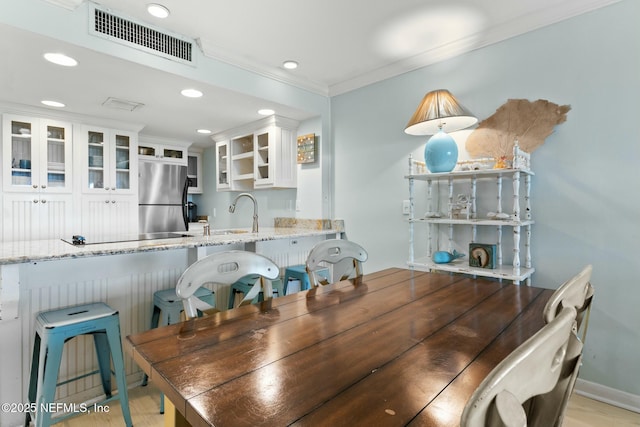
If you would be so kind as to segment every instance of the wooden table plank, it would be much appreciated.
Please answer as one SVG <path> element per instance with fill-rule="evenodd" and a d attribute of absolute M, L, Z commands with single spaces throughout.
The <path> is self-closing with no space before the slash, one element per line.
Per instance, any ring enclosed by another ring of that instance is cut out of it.
<path fill-rule="evenodd" d="M 420 342 L 367 377 L 362 379 L 295 424 L 302 426 L 312 426 L 327 423 L 332 426 L 369 425 L 392 426 L 404 426 L 445 388 L 449 385 L 464 367 L 469 366 L 519 314 L 518 303 L 527 304 L 540 294 L 540 290 L 510 286 L 497 292 Z"/>
<path fill-rule="evenodd" d="M 542 314 L 544 306 L 552 294 L 553 290 L 541 290 L 540 294 L 520 316 L 517 320 L 511 323 L 504 332 L 497 337 L 494 343 L 486 349 L 454 379 L 451 384 L 422 410 L 408 425 L 425 427 L 436 426 L 456 427 L 460 425 L 460 417 L 466 403 L 479 384 L 499 362 L 509 354 L 520 344 L 533 335 L 544 326 Z"/>
<path fill-rule="evenodd" d="M 126 349 L 192 425 L 243 426 L 270 425 L 405 425 L 410 422 L 419 425 L 456 425 L 466 400 L 488 371 L 516 346 L 541 327 L 541 313 L 549 291 L 460 276 L 419 272 L 406 269 L 389 269 L 367 275 L 361 282 L 344 281 L 331 286 L 274 299 L 271 305 L 242 307 L 212 316 L 127 337 Z"/>
<path fill-rule="evenodd" d="M 243 404 L 269 410 L 269 420 L 276 425 L 287 425 L 297 420 L 320 405 L 332 403 L 337 391 L 344 391 L 390 361 L 395 359 L 424 339 L 466 313 L 481 301 L 496 293 L 502 286 L 496 282 L 486 282 L 470 288 L 468 281 L 459 281 L 435 292 L 424 292 L 425 286 L 418 286 L 414 289 L 404 286 L 392 295 L 381 293 L 381 300 L 377 301 L 371 295 L 360 304 L 341 307 L 323 317 L 324 323 L 315 325 L 315 330 L 330 331 L 325 337 L 315 339 L 315 344 L 272 362 L 261 369 L 246 368 L 248 373 L 191 399 L 190 404 L 203 413 L 215 413 L 217 417 L 208 419 L 209 423 L 219 425 L 258 425 L 264 416 L 259 413 L 245 414 L 240 418 L 235 418 L 235 414 L 219 409 L 233 405 L 234 401 L 241 399 Z M 386 304 L 390 306 L 388 311 L 353 325 L 349 320 L 363 310 L 378 313 Z M 270 386 L 282 391 L 266 398 L 262 392 L 265 374 L 275 383 Z M 330 418 L 329 425 L 334 425 L 345 417 Z M 309 425 L 318 425 L 319 420 L 328 421 L 325 412 L 319 419 Z M 495 306 L 485 311 L 485 315 L 490 315 Z M 471 293 L 475 294 L 474 298 L 464 298 Z M 403 302 L 394 304 L 394 297 Z M 344 405 L 338 402 L 336 409 Z M 315 384 L 312 389 L 307 384 Z"/>
<path fill-rule="evenodd" d="M 176 406 L 180 411 L 183 397 L 187 399 L 242 375 L 246 372 L 256 370 L 285 357 L 356 326 L 364 324 L 383 313 L 405 305 L 410 300 L 427 295 L 462 279 L 446 275 L 405 275 L 401 281 L 389 281 L 388 277 L 384 279 L 385 286 L 380 286 L 380 279 L 367 280 L 356 287 L 352 286 L 309 298 L 297 299 L 296 303 L 282 306 L 294 312 L 295 316 L 286 315 L 286 321 L 270 322 L 269 326 L 254 319 L 246 323 L 252 325 L 247 331 L 226 340 L 220 340 L 210 347 L 206 347 L 179 358 L 172 357 L 152 365 L 152 377 L 161 389 L 166 388 L 165 392 L 170 399 L 175 399 Z M 276 315 L 276 309 L 260 315 L 269 318 Z M 321 329 L 316 328 L 326 318 L 332 320 Z M 418 290 L 407 286 L 413 276 Z"/>

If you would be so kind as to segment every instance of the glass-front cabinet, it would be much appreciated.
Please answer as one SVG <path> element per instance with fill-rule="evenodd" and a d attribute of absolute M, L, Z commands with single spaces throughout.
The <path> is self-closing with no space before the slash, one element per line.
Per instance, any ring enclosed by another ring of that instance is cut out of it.
<path fill-rule="evenodd" d="M 3 120 L 3 179 L 5 191 L 25 192 L 70 193 L 72 189 L 71 173 L 72 169 L 72 128 L 70 123 L 10 115 L 4 115 Z"/>
<path fill-rule="evenodd" d="M 202 151 L 195 149 L 189 149 L 188 156 L 187 174 L 188 180 L 188 194 L 203 194 L 202 166 Z"/>
<path fill-rule="evenodd" d="M 72 189 L 72 124 L 46 119 L 5 114 L 3 118 L 2 143 L 2 171 L 3 177 L 2 208 L 2 240 L 6 242 L 60 238 L 65 236 L 71 231 L 73 198 Z"/>
<path fill-rule="evenodd" d="M 220 141 L 216 143 L 216 172 L 217 170 L 216 187 L 216 191 L 226 191 L 230 189 L 229 173 L 230 167 L 229 145 L 229 141 Z"/>
<path fill-rule="evenodd" d="M 83 154 L 85 171 L 83 182 L 83 191 L 91 193 L 101 192 L 103 190 L 115 191 L 119 193 L 129 193 L 133 191 L 134 171 L 136 163 L 131 161 L 136 149 L 136 141 L 135 134 L 129 132 L 98 128 L 84 128 L 83 138 L 86 142 L 86 149 Z"/>

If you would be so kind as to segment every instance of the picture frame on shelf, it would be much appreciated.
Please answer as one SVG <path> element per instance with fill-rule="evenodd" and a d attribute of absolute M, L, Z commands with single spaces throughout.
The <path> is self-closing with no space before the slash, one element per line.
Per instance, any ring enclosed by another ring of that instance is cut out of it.
<path fill-rule="evenodd" d="M 470 243 L 469 246 L 469 266 L 478 268 L 495 269 L 496 267 L 496 244 Z"/>

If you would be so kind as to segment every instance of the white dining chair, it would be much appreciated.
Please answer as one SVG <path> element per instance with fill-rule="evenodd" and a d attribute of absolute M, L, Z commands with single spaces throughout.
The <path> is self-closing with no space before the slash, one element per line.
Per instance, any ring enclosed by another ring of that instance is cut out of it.
<path fill-rule="evenodd" d="M 461 417 L 461 427 L 492 427 L 496 426 L 543 427 L 550 427 L 546 419 L 540 420 L 547 409 L 544 400 L 538 402 L 537 397 L 551 391 L 557 383 L 562 371 L 567 350 L 574 335 L 572 329 L 575 321 L 576 311 L 573 307 L 566 307 L 548 324 L 517 348 L 498 364 L 481 383 L 467 402 Z M 574 341 L 581 347 L 579 340 Z M 527 410 L 523 407 L 527 403 Z"/>
<path fill-rule="evenodd" d="M 565 307 L 573 307 L 576 311 L 576 319 L 568 348 L 563 363 L 562 371 L 555 387 L 548 393 L 539 397 L 536 403 L 545 407 L 546 411 L 538 416 L 540 422 L 552 427 L 561 427 L 570 398 L 573 392 L 582 362 L 582 351 L 587 332 L 590 309 L 594 293 L 594 289 L 590 282 L 592 273 L 592 265 L 587 265 L 584 269 L 561 285 L 549 299 L 543 311 L 545 323 L 551 323 Z"/>
<path fill-rule="evenodd" d="M 594 289 L 590 282 L 592 273 L 592 265 L 587 265 L 583 270 L 573 277 L 565 282 L 555 291 L 546 304 L 543 310 L 544 321 L 548 323 L 556 317 L 563 307 L 572 306 L 577 310 L 576 333 L 584 343 L 586 336 L 591 306 L 594 293 Z"/>
<path fill-rule="evenodd" d="M 251 252 L 234 250 L 212 254 L 197 261 L 187 268 L 177 282 L 176 291 L 177 296 L 183 301 L 185 316 L 189 319 L 197 317 L 198 309 L 204 313 L 210 313 L 216 309 L 195 296 L 195 292 L 202 284 L 212 282 L 224 285 L 231 285 L 246 276 L 251 275 L 260 276 L 258 280 L 245 295 L 240 305 L 248 305 L 262 290 L 264 301 L 273 298 L 273 293 L 271 281 L 279 278 L 279 267 L 267 257 Z"/>
<path fill-rule="evenodd" d="M 326 269 L 327 263 L 332 265 L 332 270 L 330 275 L 335 281 L 344 280 L 354 274 L 354 277 L 361 277 L 363 274 L 362 263 L 368 259 L 368 253 L 363 247 L 356 243 L 345 239 L 328 239 L 317 244 L 313 247 L 308 256 L 306 262 L 306 269 L 309 276 L 310 288 L 328 284 L 333 282 L 324 276 L 317 273 Z"/>

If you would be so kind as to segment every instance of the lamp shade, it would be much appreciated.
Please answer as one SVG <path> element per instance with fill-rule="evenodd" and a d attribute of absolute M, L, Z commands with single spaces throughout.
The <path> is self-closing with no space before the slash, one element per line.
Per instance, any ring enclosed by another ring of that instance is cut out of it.
<path fill-rule="evenodd" d="M 434 135 L 441 129 L 446 132 L 450 132 L 463 129 L 472 126 L 479 120 L 474 116 L 447 90 L 443 89 L 439 89 L 426 94 L 405 128 L 405 133 L 412 135 Z"/>

